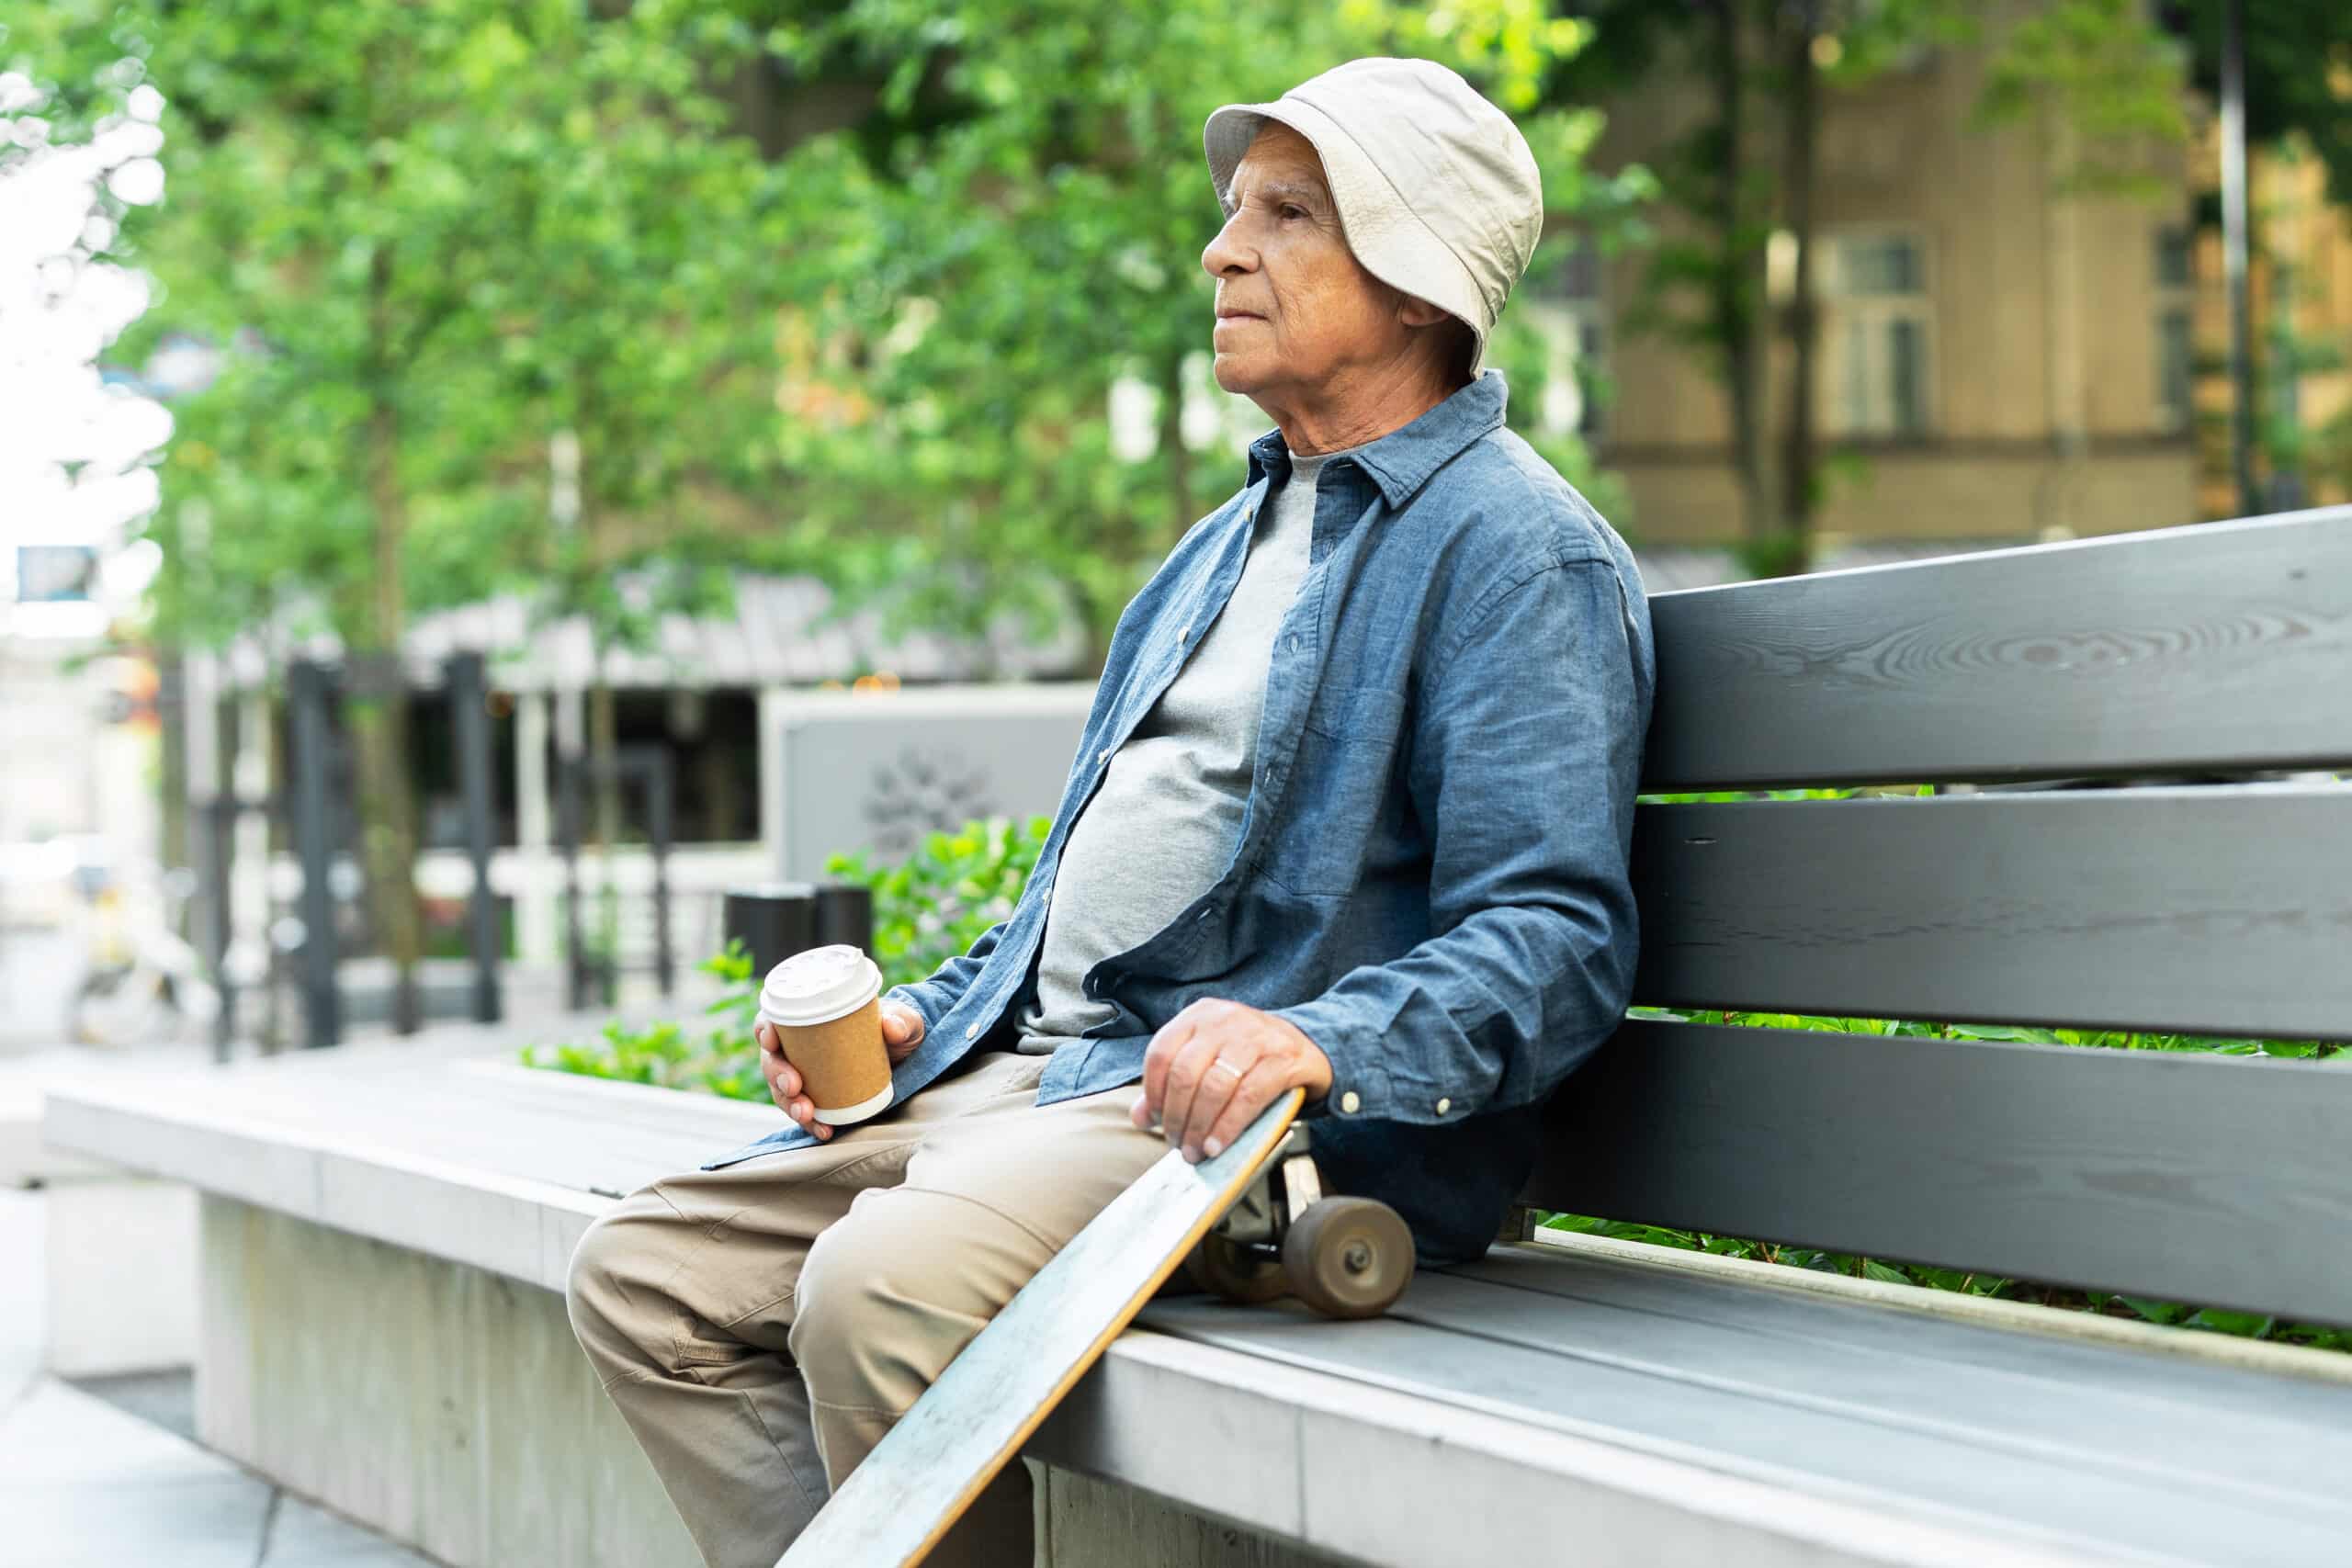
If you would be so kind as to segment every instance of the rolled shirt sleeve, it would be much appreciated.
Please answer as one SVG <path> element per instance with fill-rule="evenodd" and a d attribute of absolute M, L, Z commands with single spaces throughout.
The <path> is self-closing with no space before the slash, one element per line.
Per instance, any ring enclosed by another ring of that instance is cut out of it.
<path fill-rule="evenodd" d="M 1414 808 L 1431 828 L 1430 936 L 1394 961 L 1354 968 L 1309 1002 L 1274 1010 L 1317 1043 L 1332 1063 L 1333 1086 L 1316 1113 L 1432 1124 L 1540 1101 L 1612 1032 L 1626 1009 L 1636 956 L 1636 911 L 1626 865 L 1650 689 L 1632 617 L 1645 612 L 1606 558 L 1549 560 L 1490 588 L 1443 645 L 1421 682 L 1408 769 Z"/>
<path fill-rule="evenodd" d="M 923 980 L 892 987 L 884 993 L 884 999 L 899 1001 L 913 1009 L 923 1020 L 926 1038 L 943 1017 L 965 996 L 997 948 L 1011 922 L 1009 919 L 989 928 L 978 936 L 966 953 L 948 960 Z"/>

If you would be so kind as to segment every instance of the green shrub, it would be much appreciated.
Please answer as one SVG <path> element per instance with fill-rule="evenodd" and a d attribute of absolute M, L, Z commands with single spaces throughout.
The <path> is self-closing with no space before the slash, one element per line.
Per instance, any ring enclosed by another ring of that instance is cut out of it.
<path fill-rule="evenodd" d="M 704 1010 L 709 1023 L 696 1041 L 682 1024 L 663 1021 L 633 1031 L 614 1021 L 603 1026 L 601 1045 L 536 1044 L 524 1047 L 519 1055 L 526 1066 L 668 1089 L 688 1089 L 755 1102 L 770 1100 L 752 1032 L 760 988 L 740 942 L 730 942 L 729 949 L 697 966 L 721 980 L 721 994 Z"/>
<path fill-rule="evenodd" d="M 862 855 L 833 855 L 825 865 L 829 876 L 870 888 L 874 898 L 873 956 L 889 986 L 924 979 L 951 959 L 963 955 L 985 931 L 1011 915 L 1051 828 L 1051 818 L 1038 815 L 1023 821 L 1001 818 L 969 822 L 953 833 L 933 832 L 909 859 L 894 866 L 876 868 Z"/>

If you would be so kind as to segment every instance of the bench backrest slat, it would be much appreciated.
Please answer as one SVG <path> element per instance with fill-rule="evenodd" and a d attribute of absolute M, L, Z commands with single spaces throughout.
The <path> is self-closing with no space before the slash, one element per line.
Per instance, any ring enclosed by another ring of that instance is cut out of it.
<path fill-rule="evenodd" d="M 1632 1022 L 1555 1097 L 1544 1162 L 1526 1195 L 1536 1206 L 2352 1324 L 2352 1059 L 2306 1065 L 2165 1052 L 1675 1024 Z M 2312 782 L 1841 800 L 1645 804 L 1636 814 L 1634 876 L 1644 926 L 1636 1004 L 1884 1020 L 2084 1026 L 2277 1039 L 2352 1039 L 2352 786 Z M 1657 597 L 1659 687 L 1645 784 L 1651 790 L 2352 770 L 2352 508 Z"/>
<path fill-rule="evenodd" d="M 1659 679 L 1645 769 L 1648 790 L 2003 780 L 2161 773 L 2186 769 L 2284 770 L 2352 764 L 2352 507 L 1661 595 L 1652 601 Z"/>
<path fill-rule="evenodd" d="M 2260 785 L 1889 799 L 1657 806 L 1637 811 L 1634 876 L 1642 908 L 1641 964 L 1634 1000 L 1647 1005 L 1938 1021 L 2028 1021 L 2269 1038 L 2352 1037 L 2352 788 Z"/>
<path fill-rule="evenodd" d="M 2328 1322 L 2352 1322 L 2352 1071 L 2325 1064 L 2228 1059 L 2181 1052 L 2120 1051 L 1634 1021 L 1555 1100 L 1529 1201 L 1541 1206 L 1976 1270 L 1987 1276 L 2046 1280 Z"/>

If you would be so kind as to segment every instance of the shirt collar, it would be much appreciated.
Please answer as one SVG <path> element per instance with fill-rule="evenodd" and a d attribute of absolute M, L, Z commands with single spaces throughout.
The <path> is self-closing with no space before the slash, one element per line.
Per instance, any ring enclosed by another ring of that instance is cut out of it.
<path fill-rule="evenodd" d="M 1392 510 L 1401 506 L 1445 463 L 1503 423 L 1509 391 L 1501 371 L 1490 368 L 1412 422 L 1349 453 L 1340 462 L 1356 464 L 1371 479 Z M 1250 445 L 1247 484 L 1253 486 L 1269 474 L 1286 475 L 1290 461 L 1288 450 L 1278 430 L 1269 432 Z"/>

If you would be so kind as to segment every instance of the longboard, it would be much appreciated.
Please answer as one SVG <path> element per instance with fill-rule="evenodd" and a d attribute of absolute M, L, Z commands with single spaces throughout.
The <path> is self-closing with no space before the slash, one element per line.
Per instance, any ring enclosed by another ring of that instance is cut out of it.
<path fill-rule="evenodd" d="M 1193 1165 L 1173 1149 L 1134 1182 L 1053 1258 L 960 1353 L 851 1474 L 778 1562 L 777 1568 L 905 1565 L 921 1562 L 1277 1152 L 1304 1099 L 1295 1089 L 1268 1108 L 1224 1153 Z"/>

